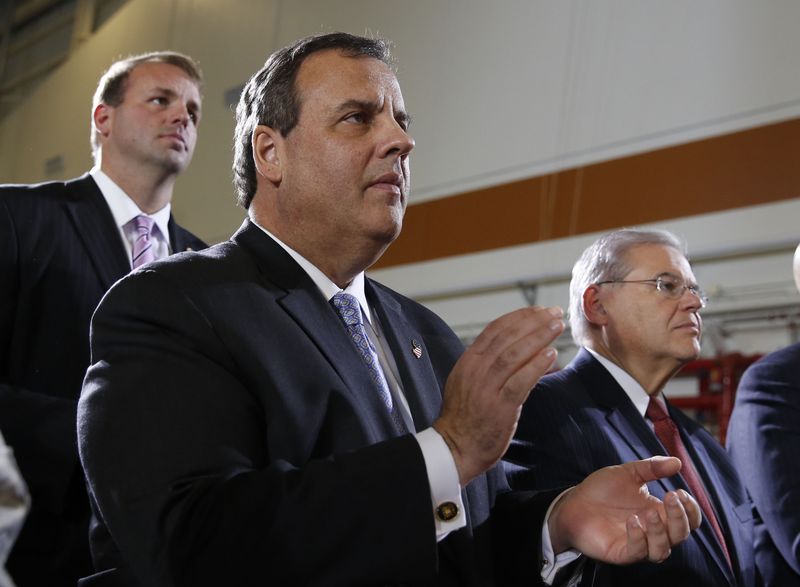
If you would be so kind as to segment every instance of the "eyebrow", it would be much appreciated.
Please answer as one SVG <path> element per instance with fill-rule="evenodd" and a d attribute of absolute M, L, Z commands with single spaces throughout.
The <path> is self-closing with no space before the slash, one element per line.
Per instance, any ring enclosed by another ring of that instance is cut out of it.
<path fill-rule="evenodd" d="M 178 92 L 170 88 L 157 86 L 150 91 L 153 93 L 163 94 L 173 98 L 178 96 Z M 199 114 L 201 111 L 201 105 L 196 101 L 192 99 L 187 102 L 188 108 L 194 112 L 192 113 Z"/>
<path fill-rule="evenodd" d="M 695 281 L 691 281 L 684 278 L 674 273 L 670 272 L 662 272 L 655 277 L 657 278 L 666 276 L 683 281 L 687 285 L 691 287 L 697 287 L 700 285 Z"/>
<path fill-rule="evenodd" d="M 338 114 L 339 113 L 352 109 L 362 110 L 374 115 L 375 113 L 379 111 L 379 107 L 377 103 L 373 101 L 353 99 L 349 99 L 338 106 L 335 110 Z M 404 124 L 406 128 L 410 127 L 412 119 L 408 113 L 404 110 L 395 111 L 395 120 L 399 123 Z"/>

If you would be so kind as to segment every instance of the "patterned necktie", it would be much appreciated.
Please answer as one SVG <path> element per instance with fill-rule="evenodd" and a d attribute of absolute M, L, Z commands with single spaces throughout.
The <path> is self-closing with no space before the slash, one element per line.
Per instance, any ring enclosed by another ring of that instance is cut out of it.
<path fill-rule="evenodd" d="M 652 421 L 656 435 L 669 454 L 680 459 L 682 466 L 679 474 L 683 478 L 691 493 L 698 503 L 711 526 L 730 566 L 731 561 L 722 530 L 703 485 L 683 442 L 675 422 L 670 418 L 663 405 L 655 398 L 651 397 L 645 416 Z"/>
<path fill-rule="evenodd" d="M 347 293 L 339 292 L 332 297 L 331 302 L 342 320 L 362 359 L 366 365 L 370 376 L 378 392 L 379 396 L 389 413 L 397 432 L 406 433 L 406 427 L 391 394 L 375 349 L 367 335 L 363 324 L 361 307 L 356 297 Z"/>
<path fill-rule="evenodd" d="M 132 266 L 134 269 L 140 266 L 153 261 L 156 259 L 154 246 L 155 242 L 151 237 L 154 221 L 151 217 L 144 215 L 138 215 L 132 221 L 135 228 L 135 238 L 132 251 Z"/>

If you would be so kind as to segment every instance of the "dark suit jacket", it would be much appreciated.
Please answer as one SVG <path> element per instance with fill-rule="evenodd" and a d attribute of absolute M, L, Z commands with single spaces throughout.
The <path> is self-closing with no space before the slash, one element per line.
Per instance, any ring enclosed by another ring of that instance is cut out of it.
<path fill-rule="evenodd" d="M 565 369 L 544 377 L 534 389 L 525 405 L 515 438 L 506 456 L 506 466 L 512 488 L 540 489 L 575 484 L 597 469 L 607 466 L 667 454 L 650 427 L 608 371 L 582 348 L 578 355 Z M 751 504 L 723 447 L 696 423 L 671 406 L 669 413 L 680 429 L 683 440 L 708 491 L 728 540 L 728 548 L 736 568 L 736 578 L 732 574 L 707 520 L 683 543 L 673 549 L 670 557 L 662 564 L 640 563 L 625 567 L 602 565 L 590 566 L 584 574 L 585 584 L 594 576 L 594 585 L 701 586 L 756 585 L 753 558 Z M 663 499 L 667 491 L 679 488 L 688 489 L 679 476 L 648 484 L 651 494 Z"/>
<path fill-rule="evenodd" d="M 130 263 L 110 211 L 93 179 L 87 175 L 73 181 L 0 187 L 0 428 L 12 449 L 31 492 L 33 508 L 9 560 L 8 569 L 20 587 L 47 585 L 71 585 L 90 567 L 87 536 L 88 508 L 75 439 L 75 415 L 82 380 L 89 361 L 89 321 L 103 293 L 130 270 Z M 170 220 L 170 237 L 173 250 L 204 247 L 203 243 Z"/>
<path fill-rule="evenodd" d="M 760 515 L 756 520 L 756 562 L 767 586 L 789 587 L 800 585 L 800 470 L 797 465 L 800 460 L 800 344 L 795 344 L 766 356 L 749 368 L 740 380 L 727 438 L 729 452 L 739 470 Z"/>
<path fill-rule="evenodd" d="M 93 318 L 92 360 L 79 405 L 79 448 L 98 515 L 112 535 L 119 552 L 97 540 L 92 548 L 104 553 L 106 573 L 85 585 L 384 585 L 388 584 L 489 586 L 498 582 L 493 545 L 501 555 L 524 551 L 524 569 L 536 576 L 541 522 L 550 496 L 538 503 L 519 495 L 505 495 L 502 506 L 518 516 L 488 515 L 505 483 L 500 466 L 470 483 L 464 493 L 470 524 L 436 545 L 429 486 L 421 451 L 412 435 L 395 436 L 387 413 L 356 350 L 337 315 L 307 274 L 265 233 L 247 221 L 232 240 L 201 252 L 179 255 L 132 274 L 112 287 Z M 444 381 L 463 349 L 453 332 L 431 311 L 368 279 L 365 290 L 394 356 L 416 426 L 425 429 L 439 414 Z M 503 548 L 494 519 L 508 521 L 501 534 L 506 542 L 518 541 L 518 550 Z M 412 354 L 412 339 L 423 347 L 421 359 Z"/>

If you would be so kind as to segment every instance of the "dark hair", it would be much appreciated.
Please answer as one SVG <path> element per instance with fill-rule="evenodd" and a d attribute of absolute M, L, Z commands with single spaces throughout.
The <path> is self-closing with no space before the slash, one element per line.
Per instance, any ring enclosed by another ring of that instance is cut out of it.
<path fill-rule="evenodd" d="M 164 63 L 178 67 L 186 73 L 191 80 L 195 82 L 199 89 L 202 85 L 202 74 L 197 63 L 189 56 L 177 52 L 167 51 L 161 51 L 135 55 L 115 62 L 102 74 L 93 98 L 92 113 L 100 103 L 115 107 L 123 102 L 128 78 L 131 72 L 138 66 L 145 63 Z M 99 144 L 98 134 L 93 125 L 90 137 L 93 155 L 96 160 Z"/>
<path fill-rule="evenodd" d="M 300 98 L 297 94 L 295 84 L 297 74 L 304 60 L 313 53 L 334 49 L 349 57 L 371 57 L 391 65 L 390 53 L 388 43 L 380 39 L 371 39 L 345 33 L 338 32 L 310 36 L 299 40 L 273 53 L 262 68 L 250 79 L 243 89 L 236 110 L 236 127 L 234 135 L 234 147 L 233 170 L 238 203 L 247 210 L 256 192 L 256 174 L 252 146 L 252 131 L 259 125 L 266 125 L 287 136 L 298 122 L 300 107 Z"/>

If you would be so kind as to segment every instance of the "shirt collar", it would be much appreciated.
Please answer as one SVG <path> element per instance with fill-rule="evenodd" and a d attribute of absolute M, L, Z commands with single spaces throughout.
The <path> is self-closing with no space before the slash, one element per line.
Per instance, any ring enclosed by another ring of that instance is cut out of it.
<path fill-rule="evenodd" d="M 639 413 L 644 417 L 650 400 L 650 396 L 646 392 L 642 386 L 629 374 L 623 369 L 613 362 L 590 348 L 584 347 L 591 355 L 601 363 L 624 391 L 633 403 Z"/>
<path fill-rule="evenodd" d="M 165 240 L 169 241 L 168 225 L 171 212 L 171 203 L 166 205 L 158 211 L 152 214 L 146 214 L 137 205 L 112 179 L 95 165 L 89 172 L 100 190 L 110 209 L 117 225 L 121 229 L 138 215 L 145 215 L 151 217 L 155 222 Z"/>
<path fill-rule="evenodd" d="M 301 267 L 308 275 L 317 286 L 327 301 L 330 301 L 336 293 L 343 291 L 356 297 L 367 319 L 372 322 L 370 309 L 366 299 L 365 290 L 365 283 L 364 272 L 358 273 L 347 287 L 343 290 L 339 287 L 319 269 L 299 253 L 287 245 L 269 231 L 253 221 L 255 225 L 271 238 L 289 254 Z"/>

